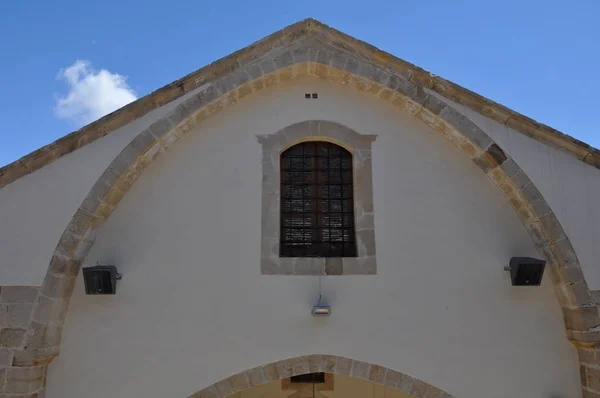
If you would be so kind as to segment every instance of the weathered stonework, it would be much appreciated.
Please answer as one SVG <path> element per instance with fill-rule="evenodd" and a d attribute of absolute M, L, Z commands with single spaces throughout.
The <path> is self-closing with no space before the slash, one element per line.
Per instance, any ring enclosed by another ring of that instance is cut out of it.
<path fill-rule="evenodd" d="M 187 398 L 225 398 L 237 392 L 270 382 L 285 379 L 294 376 L 312 372 L 323 372 L 354 377 L 392 388 L 422 398 L 454 398 L 452 395 L 424 381 L 388 368 L 339 356 L 327 355 L 307 355 L 299 357 L 292 358 L 253 368 L 226 378 L 191 395 Z"/>
<path fill-rule="evenodd" d="M 263 171 L 262 182 L 262 233 L 261 256 L 261 273 L 265 275 L 367 275 L 376 273 L 376 262 L 374 232 L 374 218 L 371 163 L 371 145 L 376 136 L 359 134 L 345 126 L 329 121 L 312 120 L 298 123 L 287 127 L 274 134 L 258 136 L 258 139 L 262 146 L 262 167 Z M 354 258 L 296 258 L 279 256 L 280 228 L 280 156 L 283 151 L 297 143 L 316 140 L 332 142 L 343 147 L 352 153 L 353 161 L 354 214 L 358 256 Z"/>
<path fill-rule="evenodd" d="M 65 137 L 67 143 L 39 151 L 35 158 L 0 171 L 0 186 L 14 180 L 16 173 L 34 171 L 46 159 L 51 159 L 80 146 L 78 138 L 89 140 L 106 134 L 106 122 L 113 129 L 119 125 L 116 114 L 130 121 L 156 106 L 162 105 L 192 90 L 197 90 L 170 113 L 136 136 L 113 161 L 92 188 L 64 232 L 50 261 L 47 275 L 41 287 L 2 287 L 0 304 L 6 308 L 0 332 L 0 348 L 5 362 L 12 358 L 12 366 L 0 367 L 0 375 L 6 379 L 11 376 L 11 367 L 23 368 L 44 367 L 58 354 L 63 323 L 76 275 L 94 241 L 99 228 L 108 218 L 125 194 L 145 169 L 171 145 L 204 120 L 238 102 L 242 98 L 297 78 L 308 76 L 324 79 L 362 91 L 420 119 L 445 137 L 474 162 L 501 190 L 515 210 L 540 253 L 548 261 L 549 271 L 564 317 L 567 336 L 580 350 L 582 389 L 585 397 L 600 397 L 600 368 L 596 362 L 600 340 L 600 318 L 596 301 L 591 295 L 574 250 L 564 230 L 543 197 L 519 166 L 483 131 L 457 110 L 424 90 L 430 89 L 534 136 L 543 136 L 558 145 L 570 145 L 568 139 L 556 140 L 545 132 L 545 126 L 531 126 L 531 121 L 474 94 L 464 95 L 466 91 L 363 43 L 309 19 L 285 29 L 247 48 L 216 62 L 153 94 L 154 105 L 145 98 L 140 100 L 145 108 L 126 107 L 83 129 L 90 132 Z M 16 303 L 23 312 L 31 303 L 31 315 L 27 326 L 8 327 L 8 306 Z M 314 268 L 346 273 L 347 268 L 364 269 L 364 264 L 340 263 L 332 260 L 321 265 L 307 264 L 309 274 Z M 575 143 L 576 156 L 596 164 L 596 154 Z M 20 382 L 31 383 L 29 395 L 43 394 L 43 387 L 35 377 L 27 379 L 19 377 Z M 401 387 L 414 395 L 422 392 L 422 385 L 410 378 Z M 353 363 L 338 358 L 336 372 L 351 372 Z M 279 377 L 272 367 L 263 369 L 264 377 Z M 293 273 L 295 264 L 284 264 L 283 273 Z M 4 381 L 0 395 L 24 395 L 7 391 Z M 262 250 L 272 250 L 274 242 L 266 241 Z M 366 201 L 362 205 L 366 213 L 374 212 Z M 373 222 L 367 216 L 361 223 Z"/>

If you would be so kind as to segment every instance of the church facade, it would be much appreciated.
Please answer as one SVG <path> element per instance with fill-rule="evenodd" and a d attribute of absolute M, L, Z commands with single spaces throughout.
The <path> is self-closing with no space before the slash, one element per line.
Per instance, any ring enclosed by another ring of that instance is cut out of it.
<path fill-rule="evenodd" d="M 0 253 L 0 397 L 169 397 L 180 398 L 337 397 L 507 397 L 600 398 L 600 319 L 596 291 L 600 289 L 600 151 L 310 18 L 288 27 L 180 79 L 23 158 L 0 169 Z"/>

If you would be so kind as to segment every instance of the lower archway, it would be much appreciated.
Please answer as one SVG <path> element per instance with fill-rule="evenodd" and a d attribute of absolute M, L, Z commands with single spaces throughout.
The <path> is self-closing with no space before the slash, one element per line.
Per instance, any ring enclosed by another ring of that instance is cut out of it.
<path fill-rule="evenodd" d="M 452 395 L 429 383 L 389 368 L 340 356 L 315 354 L 291 358 L 256 367 L 236 374 L 215 383 L 189 396 L 188 398 L 225 398 L 261 386 L 267 391 L 279 392 L 272 397 L 277 398 L 304 398 L 302 384 L 298 383 L 296 388 L 291 381 L 290 377 L 314 373 L 325 373 L 324 392 L 318 395 L 322 398 L 338 398 L 334 395 L 328 394 L 326 389 L 332 387 L 336 381 L 342 383 L 351 383 L 359 385 L 360 381 L 373 383 L 397 392 L 393 398 L 415 397 L 420 398 L 452 398 Z M 234 398 L 252 398 L 239 396 Z"/>

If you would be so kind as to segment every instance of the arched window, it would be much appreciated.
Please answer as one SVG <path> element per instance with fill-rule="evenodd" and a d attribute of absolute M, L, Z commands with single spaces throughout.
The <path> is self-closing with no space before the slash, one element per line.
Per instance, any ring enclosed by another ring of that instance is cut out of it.
<path fill-rule="evenodd" d="M 354 221 L 352 154 L 345 149 L 329 142 L 312 141 L 294 145 L 282 153 L 280 161 L 281 173 L 281 210 L 280 257 L 357 257 Z"/>

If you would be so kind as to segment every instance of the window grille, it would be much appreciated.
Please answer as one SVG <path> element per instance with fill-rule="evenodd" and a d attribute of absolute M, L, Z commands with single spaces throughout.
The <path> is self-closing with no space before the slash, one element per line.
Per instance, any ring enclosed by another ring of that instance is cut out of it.
<path fill-rule="evenodd" d="M 352 154 L 340 146 L 327 142 L 305 142 L 296 145 L 283 152 L 281 156 L 281 210 L 280 257 L 357 257 L 354 222 Z"/>

